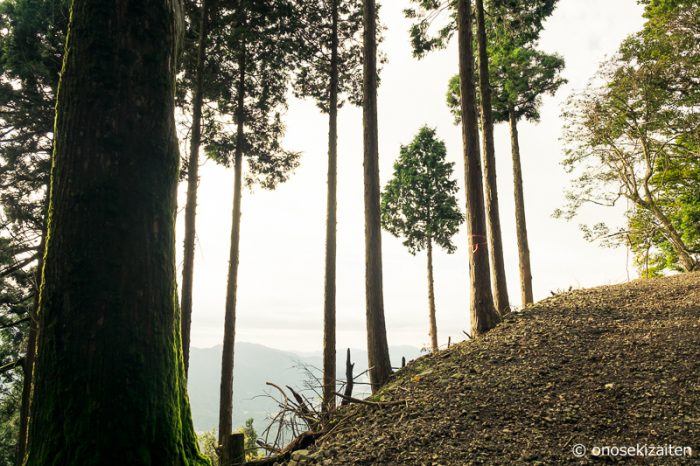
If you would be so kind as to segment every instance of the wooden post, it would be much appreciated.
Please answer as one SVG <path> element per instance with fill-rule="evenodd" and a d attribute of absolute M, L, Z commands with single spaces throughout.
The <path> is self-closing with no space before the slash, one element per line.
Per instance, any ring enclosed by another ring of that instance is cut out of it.
<path fill-rule="evenodd" d="M 451 337 L 448 337 L 448 341 L 447 348 L 450 348 L 451 344 Z"/>
<path fill-rule="evenodd" d="M 224 437 L 221 453 L 220 462 L 220 466 L 242 466 L 245 462 L 245 435 L 242 433 L 233 433 Z"/>
<path fill-rule="evenodd" d="M 406 359 L 404 355 L 402 358 L 401 364 L 401 368 L 404 368 L 406 365 Z"/>

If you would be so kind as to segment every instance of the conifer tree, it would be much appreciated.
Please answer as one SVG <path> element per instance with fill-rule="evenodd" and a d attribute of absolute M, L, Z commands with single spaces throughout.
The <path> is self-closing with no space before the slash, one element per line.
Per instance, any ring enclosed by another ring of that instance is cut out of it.
<path fill-rule="evenodd" d="M 394 163 L 394 176 L 385 186 L 382 196 L 382 226 L 396 237 L 404 238 L 403 243 L 412 255 L 426 249 L 427 257 L 428 292 L 431 348 L 434 353 L 438 350 L 438 345 L 433 265 L 433 245 L 437 245 L 452 253 L 456 250 L 452 240 L 464 218 L 458 207 L 458 203 L 455 195 L 458 190 L 456 181 L 452 179 L 454 164 L 446 161 L 446 147 L 443 141 L 439 140 L 434 129 L 423 126 L 409 146 L 401 146 L 399 159 Z"/>
<path fill-rule="evenodd" d="M 186 166 L 187 176 L 187 198 L 185 210 L 185 229 L 183 245 L 183 264 L 180 307 L 181 311 L 183 355 L 185 366 L 185 373 L 188 374 L 189 362 L 190 336 L 192 313 L 196 224 L 197 194 L 199 179 L 199 156 L 202 139 L 202 124 L 205 88 L 207 48 L 210 22 L 209 17 L 212 13 L 212 0 L 202 0 L 199 10 L 199 18 L 197 30 L 196 55 L 194 66 L 194 77 L 191 90 L 192 98 L 192 117 L 189 154 Z"/>
<path fill-rule="evenodd" d="M 292 170 L 297 167 L 300 154 L 283 149 L 280 142 L 285 130 L 281 115 L 286 107 L 286 95 L 293 63 L 293 33 L 298 26 L 294 20 L 297 16 L 292 3 L 285 0 L 243 0 L 234 4 L 221 4 L 211 36 L 212 44 L 210 54 L 216 56 L 213 89 L 219 113 L 229 119 L 220 118 L 207 146 L 208 155 L 221 163 L 234 168 L 234 191 L 230 251 L 226 296 L 219 421 L 219 441 L 232 432 L 234 350 L 242 197 L 244 177 L 243 160 L 248 162 L 246 181 L 249 186 L 258 184 L 267 189 L 273 189 L 287 178 Z"/>
<path fill-rule="evenodd" d="M 298 49 L 302 54 L 295 82 L 295 91 L 299 97 L 313 97 L 321 111 L 328 114 L 329 122 L 326 235 L 325 255 L 323 364 L 323 398 L 322 409 L 326 412 L 335 409 L 336 371 L 335 317 L 336 313 L 336 253 L 338 133 L 337 123 L 338 111 L 346 101 L 355 104 L 361 104 L 362 73 L 360 32 L 362 25 L 362 0 L 309 0 L 303 3 L 302 17 L 305 24 L 301 31 Z"/>
<path fill-rule="evenodd" d="M 478 132 L 478 124 L 474 69 L 474 49 L 472 4 L 471 0 L 457 0 L 456 5 L 446 2 L 437 2 L 418 0 L 413 0 L 417 8 L 406 10 L 407 16 L 415 20 L 411 30 L 411 38 L 415 56 L 422 57 L 432 50 L 444 47 L 456 30 L 459 49 L 459 82 L 461 93 L 460 106 L 463 117 L 462 122 L 463 147 L 464 151 L 467 212 L 466 219 L 470 251 L 469 258 L 470 282 L 470 313 L 472 333 L 475 336 L 493 328 L 500 320 L 492 295 L 483 184 Z M 430 28 L 437 12 L 448 10 L 450 20 L 433 35 L 430 34 Z"/>
<path fill-rule="evenodd" d="M 368 347 L 368 363 L 371 387 L 374 392 L 386 383 L 392 372 L 387 339 L 384 311 L 381 230 L 380 193 L 378 139 L 377 94 L 378 81 L 377 64 L 377 6 L 375 0 L 363 0 L 363 116 L 364 138 L 364 192 L 365 212 L 366 316 Z"/>
<path fill-rule="evenodd" d="M 0 321 L 4 324 L 0 334 L 0 340 L 8 338 L 8 348 L 20 358 L 23 377 L 13 377 L 13 383 L 22 384 L 18 436 L 16 444 L 16 462 L 20 464 L 25 452 L 30 400 L 30 393 L 37 333 L 36 309 L 41 278 L 41 265 L 46 233 L 46 219 L 51 150 L 53 142 L 54 102 L 65 42 L 70 2 L 66 0 L 46 2 L 8 0 L 0 4 L 0 62 L 2 66 L 2 81 L 0 87 L 0 201 L 2 208 L 0 215 L 0 237 L 3 244 L 0 260 L 1 277 L 4 303 L 0 308 Z"/>
<path fill-rule="evenodd" d="M 66 464 L 137 465 L 208 464 L 198 453 L 185 387 L 175 283 L 174 226 L 179 159 L 174 120 L 174 94 L 179 30 L 182 19 L 181 3 L 173 0 L 154 2 L 99 0 L 74 0 L 57 106 L 56 135 L 53 160 L 48 231 L 39 314 L 40 324 L 27 465 Z"/>
<path fill-rule="evenodd" d="M 543 21 L 551 14 L 556 2 L 546 1 L 526 3 L 512 1 L 493 2 L 490 20 L 486 23 L 487 53 L 489 60 L 488 76 L 493 123 L 507 122 L 510 128 L 513 170 L 516 225 L 519 259 L 521 302 L 523 306 L 533 302 L 529 244 L 527 234 L 519 137 L 517 123 L 524 118 L 530 121 L 539 121 L 542 95 L 554 94 L 565 81 L 560 75 L 564 65 L 563 59 L 557 55 L 543 53 L 536 48 Z M 447 102 L 458 123 L 461 117 L 460 104 L 459 76 L 454 76 L 449 83 Z"/>
<path fill-rule="evenodd" d="M 496 162 L 494 142 L 494 124 L 492 112 L 491 93 L 489 78 L 489 60 L 487 49 L 484 0 L 476 0 L 476 19 L 479 77 L 479 99 L 483 146 L 482 155 L 484 178 L 486 216 L 488 225 L 488 238 L 494 303 L 497 310 L 503 314 L 509 312 L 509 301 L 504 261 L 499 208 Z"/>

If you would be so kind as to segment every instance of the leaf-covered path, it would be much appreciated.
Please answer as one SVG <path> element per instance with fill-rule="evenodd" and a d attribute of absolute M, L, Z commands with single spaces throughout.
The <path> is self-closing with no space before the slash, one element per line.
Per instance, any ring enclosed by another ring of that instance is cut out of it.
<path fill-rule="evenodd" d="M 312 451 L 310 457 L 298 457 L 289 464 L 369 465 L 558 464 L 601 464 L 623 459 L 594 455 L 596 446 L 692 446 L 693 457 L 653 457 L 635 459 L 648 464 L 698 464 L 700 446 L 700 273 L 564 293 L 547 299 L 507 318 L 501 326 L 476 341 L 461 343 L 437 354 L 421 358 L 397 373 L 391 383 L 372 399 L 379 401 L 405 400 L 405 403 L 380 406 L 354 405 L 339 412 L 336 428 L 320 442 L 320 453 Z M 578 444 L 588 449 L 582 458 L 575 457 L 572 450 Z"/>

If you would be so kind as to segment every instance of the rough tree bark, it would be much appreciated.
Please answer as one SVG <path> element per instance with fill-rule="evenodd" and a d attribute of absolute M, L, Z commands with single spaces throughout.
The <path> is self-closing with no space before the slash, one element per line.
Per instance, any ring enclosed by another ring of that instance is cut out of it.
<path fill-rule="evenodd" d="M 323 372 L 323 395 L 322 412 L 327 413 L 335 409 L 336 394 L 336 239 L 337 217 L 337 124 L 339 83 L 338 42 L 338 0 L 331 0 L 332 17 L 331 38 L 331 60 L 329 102 L 329 140 L 327 185 L 327 208 L 326 231 L 324 308 Z"/>
<path fill-rule="evenodd" d="M 38 345 L 30 419 L 28 466 L 67 465 L 208 465 L 198 452 L 185 386 L 178 307 L 176 302 L 175 219 L 179 158 L 174 119 L 174 92 L 178 37 L 182 27 L 182 5 L 176 0 L 74 0 L 58 100 L 46 252 L 40 300 Z"/>
<path fill-rule="evenodd" d="M 201 142 L 201 129 L 204 83 L 204 68 L 206 56 L 207 39 L 209 23 L 208 19 L 209 9 L 208 0 L 202 0 L 198 47 L 197 56 L 195 83 L 193 102 L 192 132 L 190 144 L 190 155 L 188 163 L 187 200 L 185 214 L 185 225 L 181 301 L 182 329 L 181 329 L 185 373 L 187 376 L 189 365 L 190 334 L 191 324 L 195 247 L 196 229 L 196 219 L 199 159 L 199 154 Z"/>
<path fill-rule="evenodd" d="M 377 45 L 376 4 L 375 0 L 364 0 L 363 7 L 364 30 L 363 35 L 363 56 L 364 60 L 363 81 L 364 170 L 365 231 L 366 293 L 366 311 L 368 346 L 368 363 L 371 387 L 374 392 L 387 382 L 392 370 L 389 355 L 384 313 L 383 292 L 379 173 L 378 156 L 377 82 Z"/>
<path fill-rule="evenodd" d="M 457 9 L 461 103 L 466 193 L 467 231 L 469 242 L 470 292 L 470 311 L 472 335 L 476 336 L 493 328 L 501 320 L 495 308 L 491 291 L 488 245 L 486 239 L 486 225 L 483 192 L 483 184 L 480 158 L 477 110 L 476 112 L 474 77 L 474 58 L 472 44 L 471 0 L 458 0 Z"/>
<path fill-rule="evenodd" d="M 507 312 L 509 308 L 509 301 L 503 251 L 497 184 L 497 174 L 494 141 L 494 128 L 492 112 L 487 45 L 483 0 L 476 0 L 478 55 L 480 94 L 481 119 L 483 135 L 483 147 L 482 154 L 483 162 L 486 216 L 488 228 L 488 236 L 494 304 L 497 310 L 502 314 Z"/>
<path fill-rule="evenodd" d="M 233 381 L 237 291 L 237 285 L 240 243 L 241 206 L 244 139 L 245 111 L 244 109 L 245 99 L 246 66 L 245 47 L 244 43 L 238 62 L 239 72 L 237 87 L 236 119 L 237 131 L 234 160 L 234 190 L 230 252 L 225 310 L 224 334 L 222 356 L 222 367 L 220 387 L 219 444 L 223 444 L 225 438 L 232 433 L 233 409 Z"/>
<path fill-rule="evenodd" d="M 521 163 L 518 132 L 517 125 L 517 119 L 513 110 L 509 114 L 513 167 L 514 196 L 515 202 L 516 230 L 519 258 L 520 283 L 521 293 L 521 303 L 523 307 L 533 302 L 532 279 L 530 261 L 530 254 L 528 240 L 525 210 Z"/>
<path fill-rule="evenodd" d="M 428 237 L 427 248 L 427 260 L 428 282 L 429 315 L 429 319 L 430 325 L 429 330 L 431 341 L 431 348 L 434 353 L 438 351 L 437 325 L 436 318 L 436 310 L 435 299 L 434 284 L 433 267 L 432 240 Z"/>

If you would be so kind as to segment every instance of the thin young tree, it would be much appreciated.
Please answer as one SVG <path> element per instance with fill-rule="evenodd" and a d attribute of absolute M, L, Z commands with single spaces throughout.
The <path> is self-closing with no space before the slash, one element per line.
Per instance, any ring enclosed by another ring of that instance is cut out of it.
<path fill-rule="evenodd" d="M 3 243 L 0 255 L 0 287 L 4 296 L 0 308 L 1 340 L 8 336 L 6 348 L 21 360 L 22 377 L 14 377 L 4 385 L 21 384 L 21 401 L 17 406 L 19 413 L 19 433 L 16 439 L 15 460 L 19 466 L 25 456 L 30 400 L 38 326 L 36 315 L 41 278 L 42 261 L 46 235 L 46 220 L 48 208 L 48 189 L 53 141 L 55 97 L 60 73 L 69 13 L 70 1 L 36 2 L 9 0 L 0 4 L 0 20 L 3 32 L 0 36 L 0 60 L 3 64 L 0 91 L 0 176 L 2 211 L 0 215 L 0 239 Z M 11 355 L 3 352 L 0 356 L 4 360 Z M 5 416 L 8 424 L 15 416 Z"/>
<path fill-rule="evenodd" d="M 368 347 L 368 363 L 371 387 L 374 392 L 387 382 L 392 372 L 387 339 L 384 310 L 382 264 L 381 221 L 378 139 L 377 94 L 378 81 L 377 64 L 377 6 L 375 0 L 363 0 L 363 106 L 364 152 L 365 250 L 366 316 Z"/>
<path fill-rule="evenodd" d="M 486 21 L 487 54 L 489 59 L 488 75 L 493 123 L 507 122 L 510 128 L 513 169 L 516 229 L 519 258 L 521 301 L 523 306 L 533 302 L 532 279 L 526 221 L 523 183 L 518 128 L 517 123 L 524 118 L 530 121 L 539 121 L 542 96 L 546 94 L 554 94 L 565 81 L 560 75 L 564 65 L 563 59 L 557 55 L 543 53 L 535 48 L 544 21 L 553 11 L 556 1 L 544 0 L 540 2 L 522 3 L 494 2 L 494 8 L 491 13 L 490 21 Z M 461 119 L 459 75 L 450 80 L 447 101 L 458 123 Z"/>
<path fill-rule="evenodd" d="M 286 96 L 290 75 L 292 33 L 297 25 L 290 19 L 295 17 L 292 4 L 284 0 L 269 1 L 247 0 L 231 5 L 222 5 L 218 13 L 216 34 L 212 29 L 213 53 L 217 54 L 218 74 L 214 85 L 219 111 L 224 115 L 231 115 L 232 119 L 219 123 L 207 147 L 208 155 L 221 163 L 234 166 L 234 190 L 229 262 L 226 297 L 220 395 L 219 442 L 232 432 L 234 351 L 241 222 L 241 204 L 244 178 L 243 159 L 247 160 L 249 168 L 246 181 L 249 186 L 260 184 L 263 188 L 272 189 L 287 179 L 291 171 L 298 166 L 300 153 L 284 150 L 280 142 L 285 129 L 280 115 L 286 107 Z"/>
<path fill-rule="evenodd" d="M 361 41 L 358 36 L 362 26 L 362 0 L 310 0 L 302 3 L 304 26 L 301 31 L 298 49 L 302 54 L 295 82 L 295 93 L 301 97 L 313 97 L 322 112 L 328 114 L 329 129 L 328 148 L 327 198 L 324 291 L 323 381 L 323 396 L 322 411 L 329 412 L 335 408 L 336 394 L 336 261 L 337 201 L 338 127 L 338 111 L 346 101 L 355 104 L 361 104 L 362 82 Z"/>
<path fill-rule="evenodd" d="M 386 185 L 382 194 L 382 226 L 395 236 L 404 239 L 403 243 L 413 255 L 425 249 L 427 254 L 428 303 L 429 311 L 429 332 L 432 352 L 438 351 L 438 343 L 433 264 L 433 245 L 438 245 L 450 253 L 455 252 L 456 248 L 451 239 L 456 234 L 464 218 L 458 207 L 458 202 L 455 195 L 458 190 L 457 183 L 453 178 L 454 163 L 446 161 L 447 150 L 444 142 L 436 137 L 436 130 L 423 126 L 408 146 L 401 146 L 399 159 L 395 162 L 393 178 Z"/>
<path fill-rule="evenodd" d="M 467 232 L 469 240 L 470 292 L 470 307 L 471 327 L 473 336 L 484 333 L 497 325 L 500 320 L 499 314 L 495 308 L 491 288 L 488 248 L 486 237 L 486 224 L 483 191 L 483 181 L 480 160 L 478 124 L 475 96 L 471 0 L 457 0 L 457 14 L 462 124 L 463 145 L 465 162 L 465 175 L 467 210 Z"/>
<path fill-rule="evenodd" d="M 199 455 L 186 393 L 175 283 L 175 214 L 179 159 L 174 120 L 174 92 L 178 42 L 182 16 L 181 3 L 171 0 L 156 2 L 74 0 L 57 106 L 56 134 L 51 183 L 49 222 L 40 305 L 40 332 L 35 372 L 29 448 L 26 466 L 53 464 L 149 465 L 178 464 L 209 464 Z"/>
<path fill-rule="evenodd" d="M 474 65 L 474 48 L 472 4 L 471 0 L 458 0 L 453 4 L 447 1 L 437 2 L 425 2 L 421 0 L 411 0 L 418 6 L 405 12 L 407 17 L 415 20 L 410 31 L 414 55 L 421 59 L 432 50 L 444 48 L 457 31 L 459 62 L 459 84 L 461 92 L 460 106 L 463 117 L 461 122 L 465 165 L 465 176 L 467 212 L 466 219 L 469 250 L 470 289 L 470 312 L 472 335 L 476 336 L 493 328 L 501 319 L 495 307 L 491 287 L 490 267 L 481 160 L 479 141 Z M 443 10 L 450 14 L 447 23 L 432 33 L 435 20 Z"/>
<path fill-rule="evenodd" d="M 494 126 L 489 75 L 489 61 L 487 49 L 486 24 L 484 6 L 484 0 L 476 0 L 476 14 L 479 78 L 479 98 L 482 135 L 482 156 L 484 179 L 486 217 L 488 226 L 488 238 L 494 303 L 497 310 L 503 314 L 509 312 L 509 301 L 503 251 L 503 245 L 500 220 L 496 162 L 494 142 Z"/>
<path fill-rule="evenodd" d="M 197 194 L 199 181 L 199 158 L 202 139 L 202 111 L 204 103 L 205 67 L 210 10 L 212 0 L 201 0 L 196 57 L 193 95 L 192 100 L 192 123 L 190 139 L 190 151 L 187 166 L 187 196 L 185 212 L 185 228 L 183 246 L 183 263 L 180 304 L 181 316 L 183 354 L 186 376 L 188 372 L 192 311 L 196 227 Z"/>

